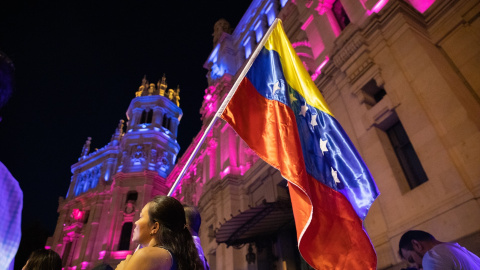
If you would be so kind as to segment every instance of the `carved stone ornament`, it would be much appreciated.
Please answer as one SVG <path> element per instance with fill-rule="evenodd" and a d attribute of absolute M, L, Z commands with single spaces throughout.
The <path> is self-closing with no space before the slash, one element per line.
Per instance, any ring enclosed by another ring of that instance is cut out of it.
<path fill-rule="evenodd" d="M 130 201 L 128 202 L 127 203 L 124 211 L 126 214 L 130 214 L 134 212 L 135 211 L 135 207 L 133 203 Z"/>
<path fill-rule="evenodd" d="M 132 165 L 143 165 L 145 162 L 145 155 L 143 147 L 144 146 L 138 145 L 136 149 L 137 150 L 134 150 L 131 156 L 131 161 Z"/>

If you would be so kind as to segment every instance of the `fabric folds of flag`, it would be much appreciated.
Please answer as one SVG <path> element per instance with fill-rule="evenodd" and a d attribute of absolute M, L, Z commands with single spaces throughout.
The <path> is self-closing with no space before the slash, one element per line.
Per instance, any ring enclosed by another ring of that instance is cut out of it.
<path fill-rule="evenodd" d="M 343 129 L 334 117 L 291 45 L 279 21 L 220 117 L 230 124 L 241 138 L 265 161 L 280 171 L 283 177 L 289 181 L 289 187 L 297 232 L 299 250 L 305 260 L 315 269 L 376 269 L 376 254 L 362 224 L 372 203 L 379 194 L 378 190 L 368 169 Z"/>

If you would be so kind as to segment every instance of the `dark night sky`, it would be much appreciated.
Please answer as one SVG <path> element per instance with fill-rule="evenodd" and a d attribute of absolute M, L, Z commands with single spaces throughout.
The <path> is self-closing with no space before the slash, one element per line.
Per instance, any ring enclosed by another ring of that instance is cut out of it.
<path fill-rule="evenodd" d="M 142 78 L 145 73 L 148 80 L 155 83 L 165 72 L 170 89 L 179 84 L 181 89 L 180 105 L 184 113 L 179 129 L 178 140 L 183 153 L 201 127 L 199 110 L 207 83 L 203 65 L 212 49 L 213 24 L 222 17 L 227 19 L 234 28 L 252 1 L 155 1 L 151 0 L 109 1 L 19 1 L 0 4 L 0 49 L 14 62 L 16 70 L 16 88 L 10 101 L 0 112 L 0 159 L 19 182 L 24 194 L 23 224 L 39 220 L 52 234 L 57 220 L 58 196 L 65 196 L 71 179 L 70 166 L 77 161 L 86 138 L 92 136 L 92 149 L 102 147 L 108 143 L 120 119 L 126 120 L 125 113 L 140 84 Z"/>

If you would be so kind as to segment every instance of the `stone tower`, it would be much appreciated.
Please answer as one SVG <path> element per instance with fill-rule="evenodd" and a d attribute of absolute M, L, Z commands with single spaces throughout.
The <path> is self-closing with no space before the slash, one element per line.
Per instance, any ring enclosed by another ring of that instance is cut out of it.
<path fill-rule="evenodd" d="M 128 121 L 125 128 L 121 119 L 110 142 L 102 148 L 90 153 L 91 138 L 89 137 L 84 145 L 78 162 L 72 165 L 72 179 L 66 198 L 60 198 L 58 211 L 59 215 L 54 235 L 48 239 L 47 246 L 61 255 L 64 269 L 91 269 L 100 264 L 107 264 L 114 266 L 136 248 L 130 241 L 134 223 L 138 218 L 142 207 L 154 196 L 167 193 L 171 184 L 166 179 L 173 167 L 180 148 L 176 140 L 178 125 L 182 116 L 182 111 L 179 107 L 179 89 L 167 89 L 165 74 L 157 84 L 149 83 L 145 77 L 129 106 L 126 114 Z"/>

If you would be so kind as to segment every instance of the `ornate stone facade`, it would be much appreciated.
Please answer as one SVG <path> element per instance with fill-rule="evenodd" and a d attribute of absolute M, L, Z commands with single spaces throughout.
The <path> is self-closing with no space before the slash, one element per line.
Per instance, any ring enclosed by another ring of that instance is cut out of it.
<path fill-rule="evenodd" d="M 369 167 L 381 192 L 364 223 L 377 252 L 379 269 L 400 269 L 404 266 L 397 254 L 399 236 L 408 229 L 422 229 L 430 232 L 442 241 L 458 241 L 479 255 L 480 213 L 480 83 L 478 75 L 480 59 L 479 0 L 451 1 L 312 0 L 254 0 L 242 19 L 231 34 L 216 32 L 213 49 L 204 66 L 208 71 L 208 84 L 202 109 L 204 127 L 167 179 L 174 180 L 241 71 L 242 66 L 275 18 L 281 18 L 287 35 L 337 119 L 341 123 Z M 202 213 L 201 239 L 204 250 L 212 269 L 307 269 L 296 251 L 295 229 L 288 214 L 278 215 L 275 209 L 281 208 L 288 213 L 288 194 L 285 182 L 277 171 L 261 161 L 225 123 L 217 121 L 174 196 L 186 202 L 198 205 Z"/>
<path fill-rule="evenodd" d="M 102 263 L 114 266 L 137 247 L 130 243 L 133 224 L 138 218 L 142 207 L 155 195 L 166 194 L 171 185 L 166 179 L 174 165 L 180 148 L 176 140 L 177 128 L 183 112 L 178 106 L 179 89 L 170 91 L 173 95 L 161 95 L 167 87 L 165 75 L 156 87 L 144 78 L 139 90 L 127 110 L 127 126 L 121 119 L 110 142 L 103 148 L 90 152 L 91 137 L 86 141 L 78 162 L 72 166 L 72 179 L 66 199 L 60 198 L 58 211 L 59 217 L 54 235 L 48 239 L 47 246 L 61 254 L 65 269 L 90 269 Z"/>
<path fill-rule="evenodd" d="M 165 194 L 184 166 L 224 98 L 238 77 L 243 65 L 276 17 L 281 18 L 287 35 L 337 119 L 341 123 L 369 167 L 381 193 L 371 209 L 364 223 L 377 253 L 379 269 L 400 269 L 404 266 L 397 254 L 399 236 L 408 229 L 421 229 L 431 232 L 441 241 L 457 241 L 479 255 L 480 215 L 480 81 L 478 74 L 480 59 L 480 1 L 390 0 L 254 0 L 232 33 L 224 20 L 215 26 L 214 47 L 206 62 L 208 84 L 201 109 L 203 128 L 172 170 L 178 149 L 175 139 L 181 111 L 178 107 L 179 91 L 167 90 L 166 83 L 149 84 L 145 79 L 127 111 L 128 121 L 125 133 L 121 122 L 108 146 L 89 154 L 90 140 L 86 143 L 79 162 L 72 166 L 72 182 L 66 199 L 60 199 L 59 217 L 55 234 L 46 244 L 61 254 L 67 269 L 89 269 L 100 263 L 115 264 L 136 248 L 121 235 L 129 235 L 140 208 L 155 194 Z M 298 254 L 286 182 L 277 171 L 258 158 L 227 124 L 219 120 L 208 135 L 174 196 L 186 203 L 198 205 L 202 215 L 201 241 L 211 269 L 309 269 Z"/>

